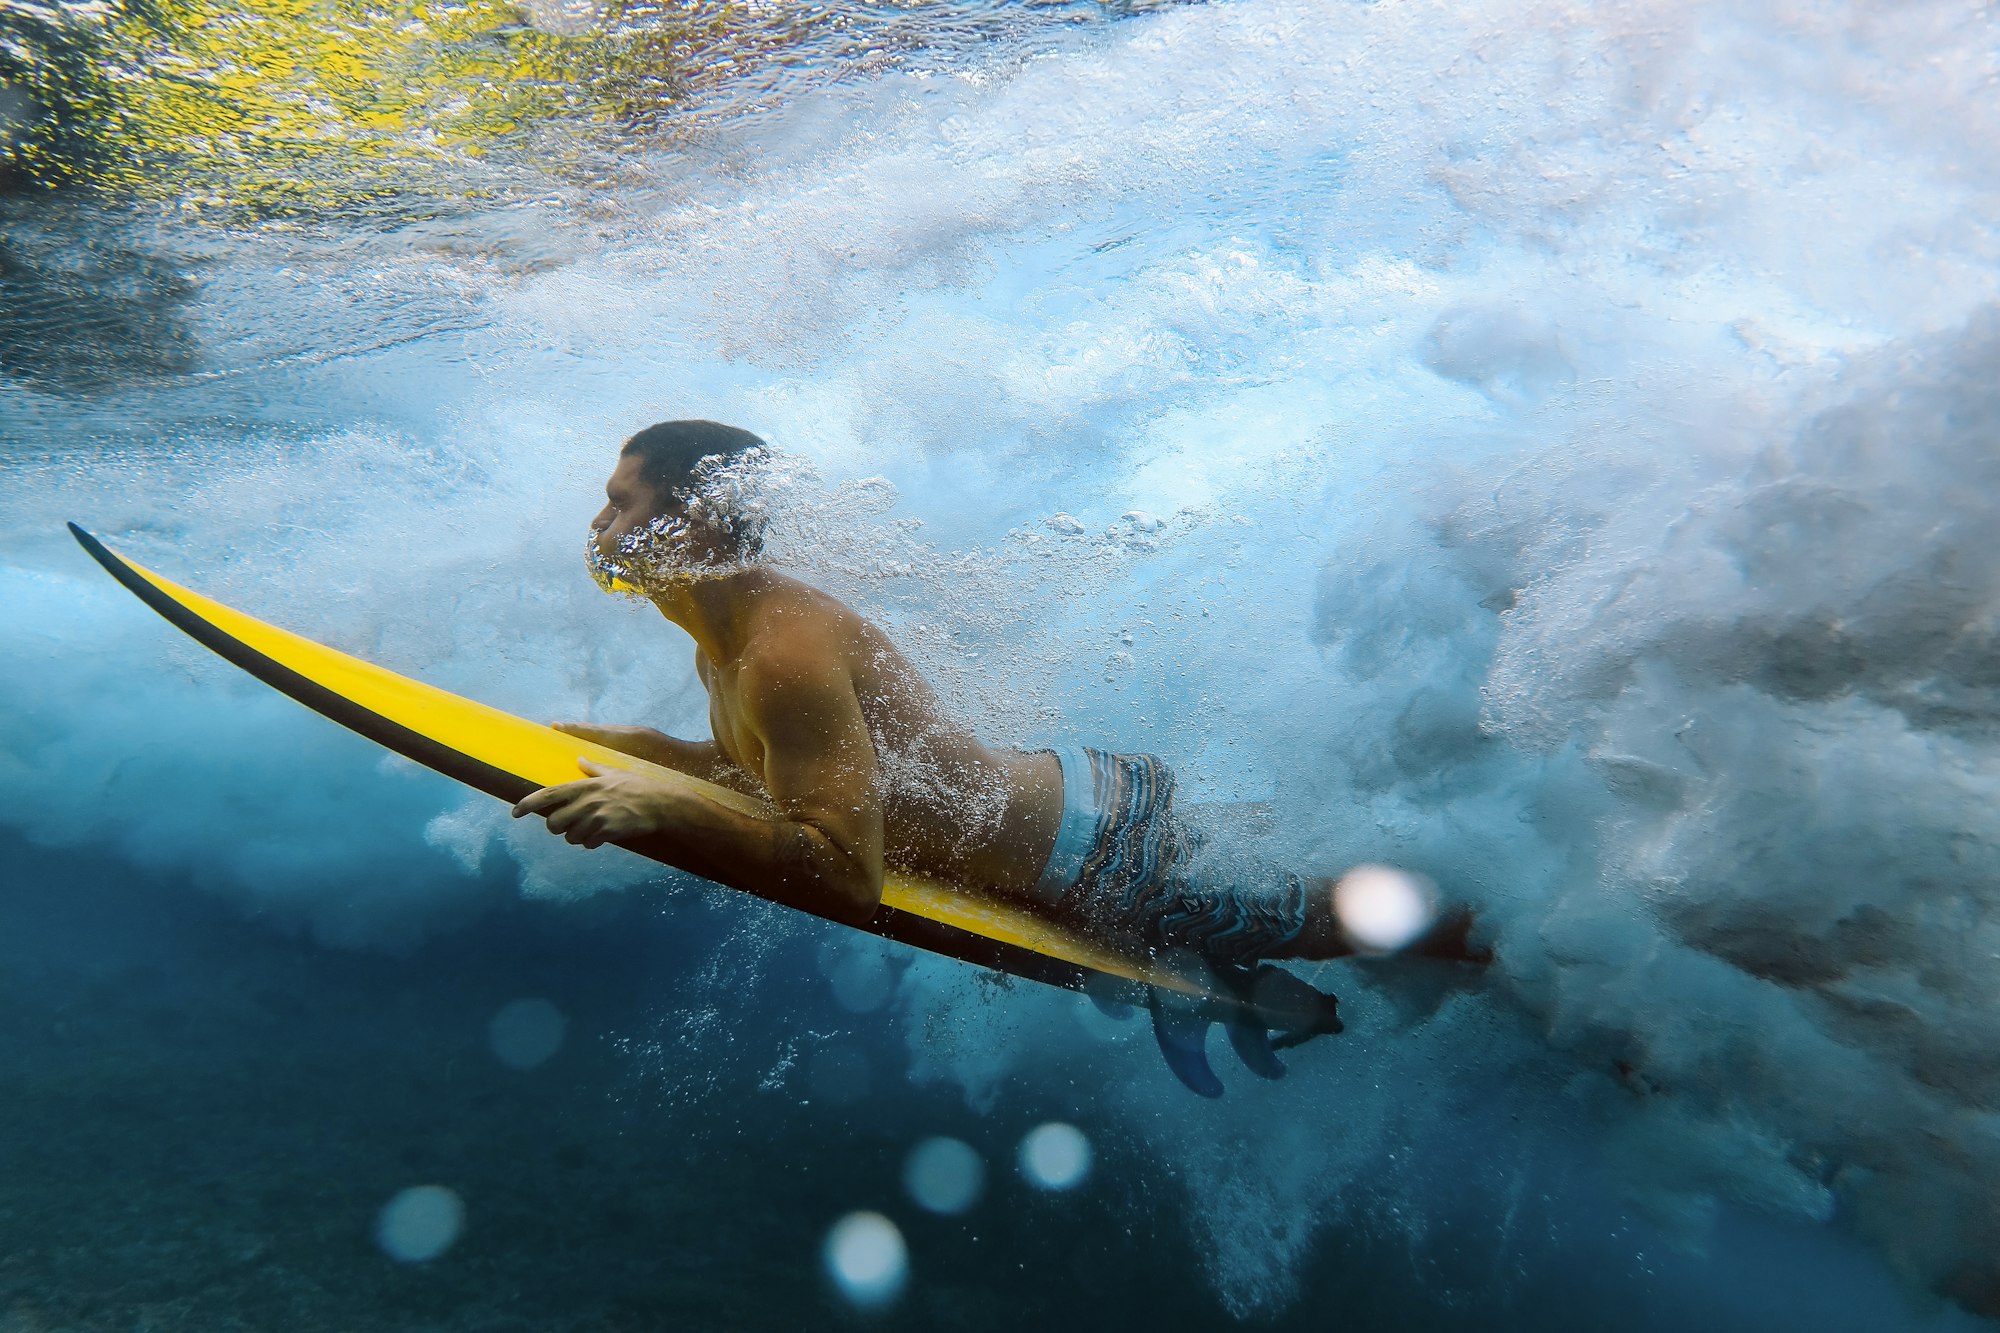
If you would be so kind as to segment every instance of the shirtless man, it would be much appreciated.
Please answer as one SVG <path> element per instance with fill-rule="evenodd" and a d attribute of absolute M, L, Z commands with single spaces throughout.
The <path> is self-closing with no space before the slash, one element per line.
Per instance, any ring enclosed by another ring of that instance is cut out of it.
<path fill-rule="evenodd" d="M 763 442 L 748 432 L 702 420 L 660 423 L 628 439 L 606 486 L 607 505 L 593 522 L 591 564 L 601 583 L 640 591 L 696 642 L 695 666 L 709 695 L 712 741 L 682 741 L 647 728 L 558 723 L 560 730 L 767 800 L 771 815 L 753 816 L 638 774 L 582 763 L 583 779 L 534 791 L 512 813 L 544 815 L 550 831 L 586 848 L 637 838 L 669 839 L 676 863 L 707 878 L 851 924 L 865 923 L 880 905 L 885 866 L 896 866 L 1028 903 L 1104 938 L 1151 951 L 1186 950 L 1227 966 L 1269 958 L 1332 958 L 1353 952 L 1335 909 L 1338 882 L 1282 873 L 1251 884 L 1208 881 L 1186 874 L 1196 841 L 1174 809 L 1174 774 L 1154 756 L 1113 754 L 1077 746 L 1033 753 L 986 745 L 946 714 L 930 685 L 878 628 L 833 598 L 760 562 L 761 523 L 732 499 L 727 479 Z M 1436 950 L 1452 956 L 1463 947 L 1463 925 Z"/>

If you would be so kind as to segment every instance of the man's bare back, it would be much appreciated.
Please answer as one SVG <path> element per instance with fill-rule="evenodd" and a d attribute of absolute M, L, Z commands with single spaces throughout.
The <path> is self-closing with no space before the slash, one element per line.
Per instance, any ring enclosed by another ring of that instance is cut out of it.
<path fill-rule="evenodd" d="M 778 674 L 757 668 L 760 657 L 812 659 L 838 668 L 859 704 L 874 752 L 873 800 L 881 809 L 887 863 L 972 887 L 1021 896 L 1034 884 L 1055 837 L 1061 802 L 1060 770 L 1053 754 L 987 747 L 947 714 L 927 681 L 878 628 L 830 596 L 786 576 L 758 570 L 730 593 L 751 617 L 747 648 L 735 661 L 718 660 L 698 648 L 695 665 L 710 697 L 711 732 L 722 750 L 747 774 L 763 774 L 771 760 L 755 730 L 741 721 L 749 713 L 772 710 L 777 701 L 748 696 Z"/>

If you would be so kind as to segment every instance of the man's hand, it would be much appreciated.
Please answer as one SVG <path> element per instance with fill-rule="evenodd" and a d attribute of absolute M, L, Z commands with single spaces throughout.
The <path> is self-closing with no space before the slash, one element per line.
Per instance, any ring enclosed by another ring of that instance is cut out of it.
<path fill-rule="evenodd" d="M 672 825 L 678 793 L 657 780 L 579 759 L 578 767 L 586 779 L 545 787 L 528 795 L 511 809 L 515 818 L 531 814 L 544 814 L 550 832 L 591 850 L 610 842 L 660 832 Z"/>

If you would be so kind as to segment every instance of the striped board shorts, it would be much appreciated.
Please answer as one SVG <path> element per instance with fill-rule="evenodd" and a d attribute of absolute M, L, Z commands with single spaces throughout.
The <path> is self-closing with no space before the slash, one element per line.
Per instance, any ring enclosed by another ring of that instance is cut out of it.
<path fill-rule="evenodd" d="M 1307 890 L 1298 874 L 1260 870 L 1240 877 L 1190 873 L 1190 865 L 1203 840 L 1175 811 L 1175 775 L 1157 756 L 1067 747 L 1056 750 L 1062 769 L 1065 802 L 1057 840 L 1035 894 L 1055 917 L 1116 943 L 1152 951 L 1191 950 L 1220 961 L 1241 963 L 1288 954 L 1306 926 Z"/>

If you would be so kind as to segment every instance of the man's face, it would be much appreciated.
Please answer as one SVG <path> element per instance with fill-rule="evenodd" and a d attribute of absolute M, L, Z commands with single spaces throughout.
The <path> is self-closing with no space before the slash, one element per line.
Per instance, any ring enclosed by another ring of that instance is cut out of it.
<path fill-rule="evenodd" d="M 642 477 L 638 458 L 623 454 L 606 484 L 607 504 L 591 524 L 597 551 L 607 560 L 617 560 L 620 555 L 620 541 L 647 528 L 653 521 L 663 516 L 662 508 L 652 489 Z"/>
<path fill-rule="evenodd" d="M 699 496 L 691 497 L 677 491 L 663 498 L 643 477 L 639 460 L 623 455 L 606 486 L 607 504 L 592 523 L 589 563 L 600 584 L 608 590 L 652 594 L 670 585 L 728 572 L 740 565 L 726 536 L 711 522 L 709 504 Z"/>

